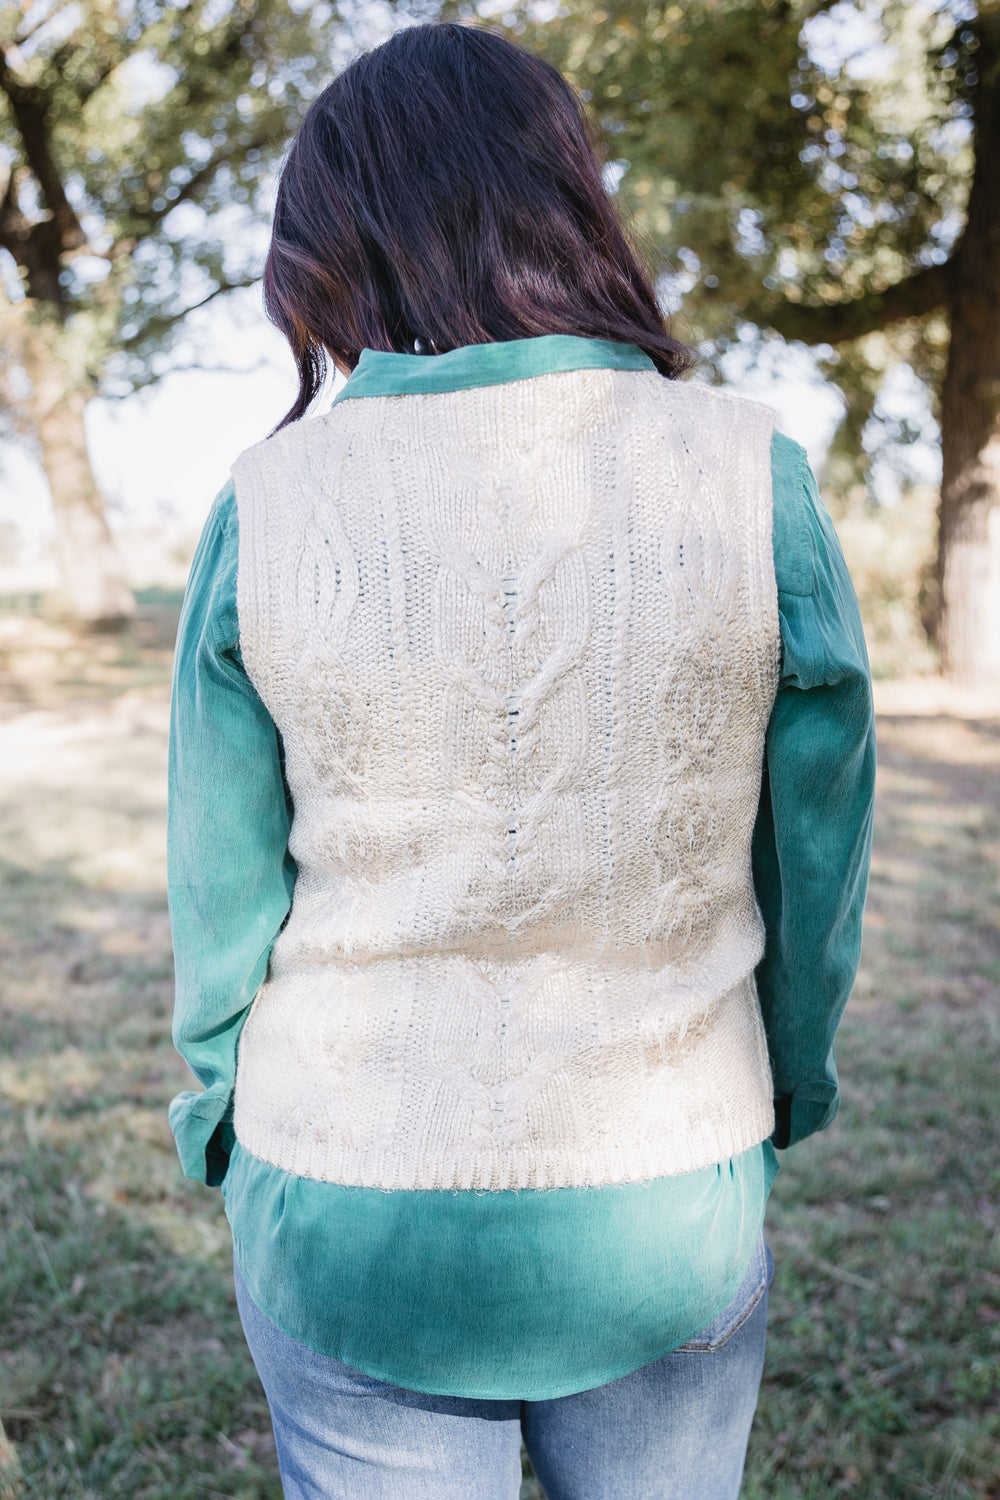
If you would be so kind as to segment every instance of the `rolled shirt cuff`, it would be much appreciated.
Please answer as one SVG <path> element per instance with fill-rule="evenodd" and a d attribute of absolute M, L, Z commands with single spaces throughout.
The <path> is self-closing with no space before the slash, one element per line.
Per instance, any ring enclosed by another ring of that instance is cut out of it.
<path fill-rule="evenodd" d="M 830 1082 L 818 1082 L 798 1087 L 793 1093 L 776 1096 L 774 1101 L 776 1125 L 770 1141 L 777 1149 L 784 1149 L 829 1126 L 837 1114 L 840 1100 L 839 1088 Z"/>
<path fill-rule="evenodd" d="M 226 1174 L 235 1138 L 232 1122 L 232 1087 L 225 1083 L 218 1083 L 201 1092 L 185 1091 L 174 1097 L 169 1106 L 168 1118 L 184 1174 L 187 1178 L 212 1186 L 220 1186 Z"/>

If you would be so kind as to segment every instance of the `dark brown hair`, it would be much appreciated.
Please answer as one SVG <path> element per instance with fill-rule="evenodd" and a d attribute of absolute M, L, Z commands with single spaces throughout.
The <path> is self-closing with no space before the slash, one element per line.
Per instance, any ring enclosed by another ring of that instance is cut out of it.
<path fill-rule="evenodd" d="M 627 237 L 602 179 L 600 161 L 582 103 L 570 85 L 547 63 L 492 32 L 462 25 L 433 23 L 405 28 L 354 62 L 325 89 L 308 111 L 281 172 L 264 283 L 266 313 L 288 340 L 298 367 L 300 393 L 279 427 L 302 417 L 324 381 L 328 353 L 353 370 L 363 348 L 411 353 L 418 338 L 437 353 L 464 346 L 561 332 L 639 345 L 664 375 L 675 379 L 693 365 L 695 354 L 667 333 L 648 275 Z"/>

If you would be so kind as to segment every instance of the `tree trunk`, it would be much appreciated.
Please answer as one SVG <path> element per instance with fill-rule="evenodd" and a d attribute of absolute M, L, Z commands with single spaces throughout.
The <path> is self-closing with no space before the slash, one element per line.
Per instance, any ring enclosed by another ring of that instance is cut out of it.
<path fill-rule="evenodd" d="M 52 497 L 59 564 L 69 608 L 75 618 L 92 628 L 118 628 L 134 614 L 135 602 L 104 514 L 103 502 L 91 468 L 83 421 L 89 392 L 65 356 L 56 328 L 51 324 L 36 324 L 21 342 L 22 363 L 33 387 L 28 404 Z"/>
<path fill-rule="evenodd" d="M 980 42 L 975 57 L 978 79 L 975 89 L 975 165 L 967 218 L 953 284 L 950 351 L 942 393 L 942 480 L 938 560 L 940 603 L 938 638 L 944 674 L 967 684 L 1000 679 L 1000 202 L 995 173 L 1000 154 L 1000 14 L 987 12 L 973 25 Z"/>
<path fill-rule="evenodd" d="M 52 496 L 57 535 L 57 552 L 65 590 L 74 617 L 94 628 L 119 627 L 135 610 L 135 598 L 124 577 L 121 560 L 113 542 L 89 460 L 83 419 L 86 397 L 81 391 L 67 394 L 57 408 L 46 413 L 36 422 L 43 464 Z"/>

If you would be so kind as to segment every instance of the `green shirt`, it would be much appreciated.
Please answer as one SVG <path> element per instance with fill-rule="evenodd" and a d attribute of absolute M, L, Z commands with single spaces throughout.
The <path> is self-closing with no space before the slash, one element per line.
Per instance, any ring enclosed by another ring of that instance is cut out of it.
<path fill-rule="evenodd" d="M 766 929 L 766 950 L 756 975 L 775 1085 L 776 1128 L 772 1140 L 701 1171 L 640 1183 L 542 1191 L 387 1192 L 299 1178 L 257 1159 L 235 1142 L 231 1121 L 238 1038 L 291 901 L 296 870 L 287 849 L 291 815 L 277 730 L 242 667 L 236 601 L 238 518 L 231 481 L 215 501 L 193 564 L 177 642 L 170 746 L 169 889 L 176 964 L 175 1042 L 204 1087 L 173 1100 L 169 1118 L 186 1175 L 223 1188 L 242 1273 L 261 1310 L 293 1337 L 377 1378 L 414 1389 L 485 1398 L 547 1399 L 605 1383 L 667 1353 L 703 1328 L 731 1298 L 744 1275 L 778 1166 L 775 1151 L 829 1125 L 839 1100 L 832 1040 L 856 972 L 870 847 L 874 770 L 873 716 L 867 659 L 858 606 L 835 533 L 800 445 L 777 433 L 772 443 L 773 541 L 782 647 L 781 680 L 766 738 L 765 769 L 752 853 L 754 882 Z M 560 335 L 464 348 L 436 357 L 366 352 L 337 400 L 466 388 L 589 366 L 651 370 L 647 357 L 634 347 Z"/>

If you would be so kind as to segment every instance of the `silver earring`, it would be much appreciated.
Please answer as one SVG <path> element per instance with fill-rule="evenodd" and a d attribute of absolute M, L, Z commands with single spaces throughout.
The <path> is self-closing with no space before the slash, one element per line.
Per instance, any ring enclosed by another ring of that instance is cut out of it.
<path fill-rule="evenodd" d="M 418 335 L 414 340 L 414 353 L 418 355 L 426 354 L 428 350 L 425 340 Z"/>

